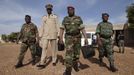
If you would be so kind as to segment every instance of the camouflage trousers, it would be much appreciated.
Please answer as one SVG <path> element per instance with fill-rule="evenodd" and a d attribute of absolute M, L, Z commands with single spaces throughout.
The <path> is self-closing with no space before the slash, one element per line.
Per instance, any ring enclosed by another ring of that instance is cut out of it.
<path fill-rule="evenodd" d="M 65 58 L 65 62 L 66 68 L 72 67 L 74 62 L 78 60 L 80 55 L 81 43 L 81 38 L 70 37 L 66 37 L 65 39 L 66 53 Z"/>
<path fill-rule="evenodd" d="M 18 58 L 19 62 L 22 62 L 26 53 L 28 49 L 29 48 L 31 52 L 32 59 L 35 59 L 36 49 L 36 44 L 34 43 L 29 43 L 31 44 L 26 43 L 22 43 L 20 49 L 20 53 Z"/>
<path fill-rule="evenodd" d="M 118 42 L 119 48 L 119 52 L 125 53 L 124 52 L 124 40 L 119 40 L 119 44 Z"/>
<path fill-rule="evenodd" d="M 99 46 L 99 57 L 101 60 L 104 56 L 108 58 L 110 65 L 114 65 L 113 51 L 112 43 L 112 39 L 107 39 L 101 38 L 102 46 Z"/>

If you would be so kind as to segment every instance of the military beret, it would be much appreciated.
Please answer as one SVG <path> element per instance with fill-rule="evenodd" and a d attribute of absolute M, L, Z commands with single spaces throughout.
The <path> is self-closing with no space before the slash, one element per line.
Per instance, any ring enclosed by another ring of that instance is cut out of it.
<path fill-rule="evenodd" d="M 48 9 L 50 8 L 51 10 L 53 7 L 53 5 L 52 4 L 48 4 L 45 6 L 47 10 Z"/>
<path fill-rule="evenodd" d="M 31 16 L 29 15 L 25 15 L 25 17 L 27 17 L 31 18 Z"/>
<path fill-rule="evenodd" d="M 67 9 L 76 9 L 72 6 L 68 6 Z"/>
<path fill-rule="evenodd" d="M 107 13 L 102 13 L 102 18 L 104 16 L 108 16 L 109 18 L 109 14 Z"/>

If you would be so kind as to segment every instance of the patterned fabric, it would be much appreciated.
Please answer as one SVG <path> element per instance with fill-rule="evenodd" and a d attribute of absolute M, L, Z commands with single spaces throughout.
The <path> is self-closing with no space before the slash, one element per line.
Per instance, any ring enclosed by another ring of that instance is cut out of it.
<path fill-rule="evenodd" d="M 22 42 L 30 42 L 28 43 L 32 42 L 35 42 L 37 37 L 38 37 L 38 30 L 36 26 L 37 25 L 35 25 L 32 23 L 28 24 L 23 24 L 22 28 L 19 35 L 18 39 L 21 39 Z"/>
<path fill-rule="evenodd" d="M 79 16 L 75 16 L 71 17 L 66 16 L 63 21 L 62 24 L 61 28 L 65 29 L 66 34 L 65 35 L 65 42 L 66 52 L 65 61 L 66 67 L 72 67 L 73 66 L 73 62 L 79 59 L 81 46 L 81 35 L 80 30 L 84 28 L 83 23 L 83 22 Z"/>
<path fill-rule="evenodd" d="M 38 36 L 38 31 L 36 25 L 35 25 L 32 23 L 28 24 L 23 24 L 23 25 L 21 29 L 20 33 L 18 37 L 18 41 L 20 38 L 22 41 L 21 48 L 20 49 L 20 53 L 18 58 L 20 62 L 22 62 L 24 58 L 24 56 L 26 52 L 28 49 L 29 48 L 30 49 L 33 60 L 35 59 L 36 51 L 36 46 L 35 41 L 36 43 L 36 39 Z"/>
<path fill-rule="evenodd" d="M 101 43 L 102 41 L 102 46 L 99 46 L 99 58 L 102 59 L 105 55 L 107 57 L 110 63 L 110 65 L 112 65 L 113 67 L 114 63 L 113 52 L 112 44 L 112 40 L 111 37 L 113 33 L 113 25 L 111 23 L 107 22 L 102 22 L 98 24 L 96 31 L 96 33 L 100 35 Z"/>
<path fill-rule="evenodd" d="M 102 22 L 98 24 L 96 31 L 96 33 L 98 33 L 103 37 L 104 37 L 108 38 L 112 36 L 113 32 L 113 27 L 111 23 L 109 22 Z"/>

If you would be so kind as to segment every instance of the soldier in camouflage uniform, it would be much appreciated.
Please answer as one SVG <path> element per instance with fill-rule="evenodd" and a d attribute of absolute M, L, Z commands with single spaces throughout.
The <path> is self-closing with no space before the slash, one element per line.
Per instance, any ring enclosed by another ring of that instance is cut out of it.
<path fill-rule="evenodd" d="M 17 44 L 20 39 L 22 42 L 20 50 L 20 54 L 19 55 L 17 65 L 16 63 L 15 67 L 18 68 L 23 66 L 22 61 L 23 63 L 24 56 L 28 48 L 30 49 L 32 57 L 32 65 L 35 65 L 35 60 L 36 46 L 36 42 L 37 44 L 39 39 L 38 38 L 38 30 L 36 26 L 36 25 L 31 22 L 31 16 L 27 15 L 25 17 L 25 22 L 27 23 L 23 24 L 23 25 L 21 29 L 20 33 L 18 37 Z"/>
<path fill-rule="evenodd" d="M 97 40 L 99 48 L 99 56 L 100 64 L 101 66 L 103 62 L 103 58 L 105 55 L 108 59 L 110 64 L 110 68 L 112 72 L 114 72 L 118 70 L 115 68 L 113 54 L 112 41 L 111 37 L 113 33 L 113 26 L 109 21 L 108 23 L 108 19 L 109 15 L 107 13 L 103 13 L 102 16 L 103 21 L 98 24 L 96 31 L 97 36 Z"/>
<path fill-rule="evenodd" d="M 118 40 L 119 52 L 120 53 L 124 53 L 125 48 L 124 47 L 124 36 L 122 32 L 120 30 L 120 32 L 117 38 Z"/>
<path fill-rule="evenodd" d="M 63 43 L 63 34 L 65 29 L 65 42 L 66 50 L 65 61 L 66 69 L 64 73 L 64 75 L 71 75 L 71 73 L 72 67 L 73 67 L 75 71 L 79 71 L 78 66 L 78 62 L 80 54 L 81 44 L 81 34 L 80 32 L 81 30 L 85 38 L 85 43 L 88 44 L 88 42 L 85 31 L 85 27 L 83 26 L 83 22 L 81 18 L 80 17 L 75 15 L 74 7 L 70 6 L 67 7 L 68 11 L 68 16 L 64 17 L 62 24 L 62 26 L 60 28 L 60 43 Z"/>

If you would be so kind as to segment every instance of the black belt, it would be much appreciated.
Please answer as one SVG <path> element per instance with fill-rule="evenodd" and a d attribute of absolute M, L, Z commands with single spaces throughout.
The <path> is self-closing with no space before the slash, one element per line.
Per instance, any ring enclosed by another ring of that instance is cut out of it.
<path fill-rule="evenodd" d="M 28 40 L 24 41 L 21 42 L 23 43 L 35 43 L 36 41 L 37 40 L 32 41 Z"/>
<path fill-rule="evenodd" d="M 108 36 L 100 35 L 101 39 L 102 38 L 108 39 L 112 37 L 110 36 Z"/>
<path fill-rule="evenodd" d="M 75 36 L 81 34 L 79 33 L 66 33 L 66 35 Z"/>

